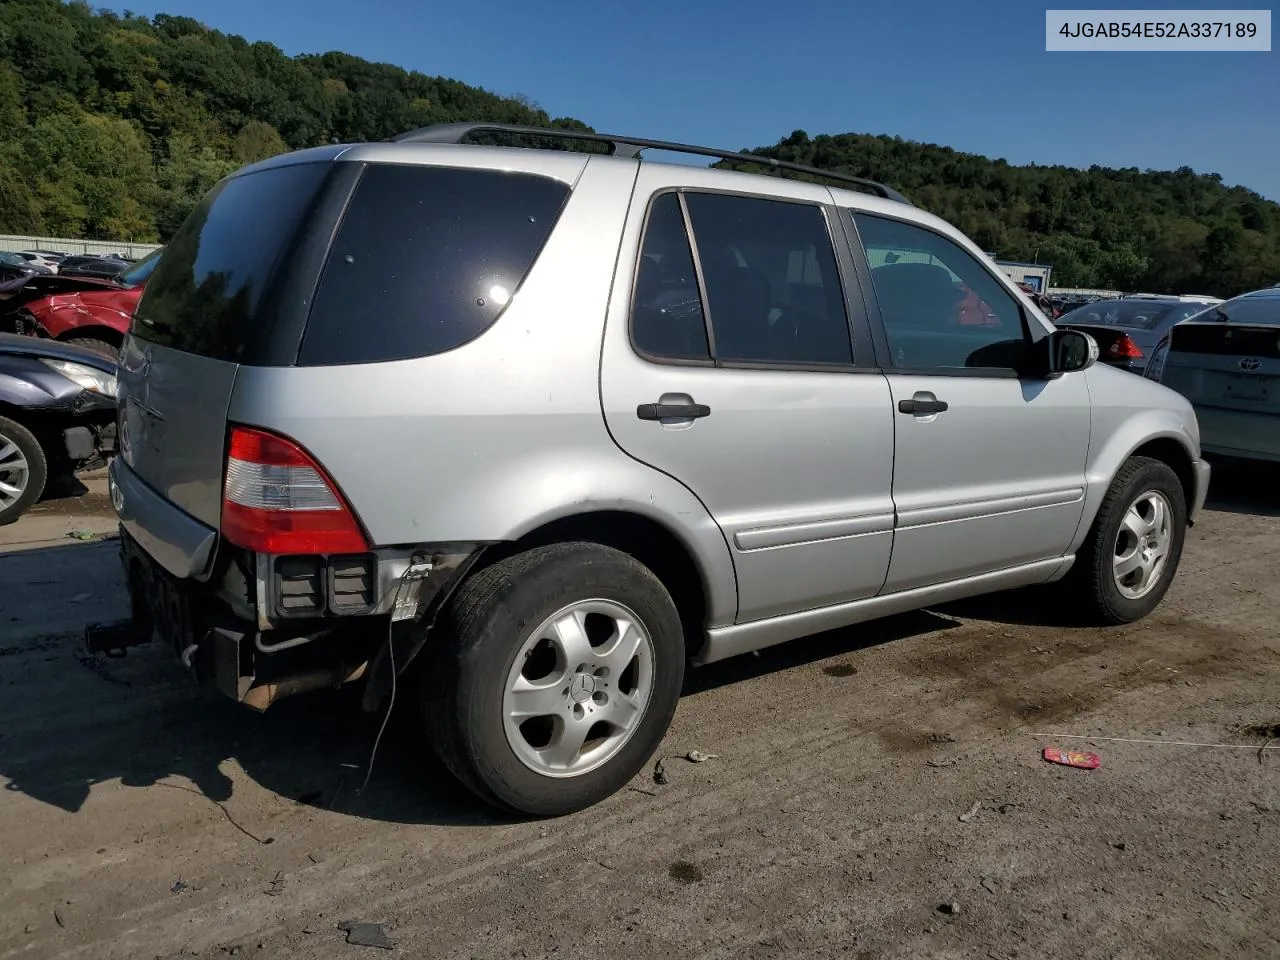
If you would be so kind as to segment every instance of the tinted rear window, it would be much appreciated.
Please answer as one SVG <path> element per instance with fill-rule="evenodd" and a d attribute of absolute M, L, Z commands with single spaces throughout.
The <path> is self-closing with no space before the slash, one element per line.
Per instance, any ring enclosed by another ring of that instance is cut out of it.
<path fill-rule="evenodd" d="M 299 227 L 331 167 L 327 164 L 301 164 L 273 168 L 225 180 L 208 193 L 167 245 L 144 289 L 131 329 L 132 335 L 169 347 L 222 360 L 236 361 L 256 331 L 264 294 L 281 259 L 286 256 Z"/>
<path fill-rule="evenodd" d="M 1204 308 L 1198 304 L 1184 304 L 1174 301 L 1136 300 L 1109 300 L 1076 308 L 1060 317 L 1057 323 L 1070 324 L 1101 325 L 1143 330 L 1153 330 L 1165 323 L 1184 318 Z"/>
<path fill-rule="evenodd" d="M 570 191 L 566 184 L 542 176 L 498 171 L 373 163 L 360 178 L 325 264 L 299 355 L 301 365 L 325 365 L 387 361 L 438 354 L 455 348 L 482 334 L 496 321 L 532 266 L 555 223 Z"/>
<path fill-rule="evenodd" d="M 1172 332 L 1169 349 L 1178 352 L 1225 356 L 1248 356 L 1271 359 L 1280 359 L 1280 327 L 1270 330 L 1259 328 L 1197 322 L 1175 327 Z"/>
<path fill-rule="evenodd" d="M 1280 296 L 1243 296 L 1225 302 L 1216 306 L 1198 319 L 1205 320 L 1226 320 L 1232 323 L 1243 324 L 1273 325 L 1280 326 Z"/>

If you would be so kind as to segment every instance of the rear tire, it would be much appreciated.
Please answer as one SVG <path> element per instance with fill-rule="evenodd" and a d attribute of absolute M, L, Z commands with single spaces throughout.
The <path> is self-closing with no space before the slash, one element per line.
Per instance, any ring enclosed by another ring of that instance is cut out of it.
<path fill-rule="evenodd" d="M 8 418 L 0 417 L 0 526 L 13 523 L 40 499 L 45 487 L 48 467 L 45 454 L 38 440 L 27 428 Z"/>
<path fill-rule="evenodd" d="M 422 671 L 423 709 L 436 751 L 447 768 L 479 797 L 500 808 L 531 816 L 559 816 L 587 808 L 620 790 L 643 768 L 663 740 L 677 705 L 683 681 L 685 650 L 680 616 L 669 594 L 654 574 L 627 554 L 593 543 L 565 543 L 536 548 L 488 566 L 462 584 L 440 617 L 430 659 Z"/>
<path fill-rule="evenodd" d="M 1184 544 L 1187 518 L 1185 495 L 1178 477 L 1165 462 L 1136 456 L 1124 463 L 1113 479 L 1071 573 L 1070 585 L 1089 619 L 1100 624 L 1117 625 L 1134 622 L 1147 616 L 1163 599 L 1176 575 Z"/>
<path fill-rule="evenodd" d="M 119 358 L 119 349 L 111 344 L 98 338 L 84 337 L 72 337 L 61 341 L 98 354 L 114 361 Z"/>

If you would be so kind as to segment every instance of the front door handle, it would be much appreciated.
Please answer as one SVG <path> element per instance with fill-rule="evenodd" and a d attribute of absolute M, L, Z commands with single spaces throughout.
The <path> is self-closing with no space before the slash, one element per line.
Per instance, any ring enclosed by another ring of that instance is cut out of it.
<path fill-rule="evenodd" d="M 711 410 L 708 405 L 693 403 L 666 403 L 658 402 L 638 405 L 636 412 L 638 419 L 649 421 L 660 421 L 666 419 L 694 419 L 710 416 Z"/>
<path fill-rule="evenodd" d="M 918 416 L 927 416 L 943 412 L 948 409 L 948 403 L 937 399 L 932 393 L 923 392 L 915 394 L 911 399 L 899 400 L 898 409 L 900 413 Z"/>

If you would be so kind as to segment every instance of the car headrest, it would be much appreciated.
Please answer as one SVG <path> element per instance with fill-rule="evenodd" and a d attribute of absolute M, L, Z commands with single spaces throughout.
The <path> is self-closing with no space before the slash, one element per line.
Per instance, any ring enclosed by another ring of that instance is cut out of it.
<path fill-rule="evenodd" d="M 950 317 L 963 296 L 949 271 L 935 264 L 898 262 L 877 267 L 872 270 L 873 285 L 887 322 L 899 324 L 928 325 L 931 317 Z"/>

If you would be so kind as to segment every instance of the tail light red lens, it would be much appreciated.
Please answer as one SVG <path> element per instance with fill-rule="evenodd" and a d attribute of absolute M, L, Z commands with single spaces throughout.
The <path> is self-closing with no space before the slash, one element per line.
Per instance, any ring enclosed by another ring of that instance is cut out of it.
<path fill-rule="evenodd" d="M 1112 343 L 1108 349 L 1109 356 L 1116 359 L 1140 359 L 1144 354 L 1135 341 L 1125 333 Z"/>
<path fill-rule="evenodd" d="M 235 426 L 231 431 L 223 491 L 221 531 L 228 541 L 251 551 L 272 554 L 329 554 L 366 552 L 370 547 L 357 519 L 329 476 L 300 446 L 286 438 L 257 429 Z"/>

